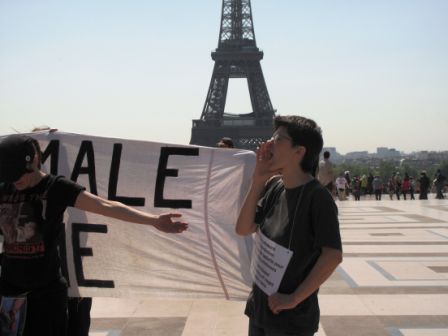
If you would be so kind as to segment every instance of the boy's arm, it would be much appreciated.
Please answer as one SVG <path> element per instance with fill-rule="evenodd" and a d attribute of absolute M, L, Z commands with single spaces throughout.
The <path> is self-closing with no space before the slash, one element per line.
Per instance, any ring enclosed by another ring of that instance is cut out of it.
<path fill-rule="evenodd" d="M 251 234 L 256 231 L 257 227 L 255 223 L 255 215 L 258 201 L 263 191 L 264 187 L 264 183 L 257 183 L 253 180 L 250 187 L 248 194 L 247 194 L 242 207 L 239 213 L 235 229 L 237 234 L 243 236 Z"/>
<path fill-rule="evenodd" d="M 129 222 L 146 225 L 151 225 L 161 231 L 168 233 L 180 233 L 184 231 L 188 228 L 188 224 L 184 222 L 174 221 L 182 214 L 174 213 L 168 213 L 160 215 L 155 215 L 132 208 L 122 203 L 108 200 L 90 193 L 86 191 L 82 191 L 77 198 L 74 207 L 85 211 Z"/>
<path fill-rule="evenodd" d="M 272 141 L 268 141 L 261 144 L 256 153 L 256 165 L 253 173 L 251 185 L 242 207 L 239 213 L 235 229 L 237 234 L 243 236 L 251 234 L 256 231 L 257 227 L 255 223 L 255 216 L 257 208 L 257 204 L 263 192 L 266 182 L 274 173 L 270 171 L 271 158 L 272 156 L 271 151 Z"/>
<path fill-rule="evenodd" d="M 277 314 L 283 310 L 292 309 L 302 302 L 318 289 L 330 276 L 336 268 L 342 261 L 342 251 L 336 249 L 323 247 L 321 254 L 313 268 L 309 274 L 293 293 L 289 294 L 284 294 L 276 293 L 268 297 L 268 304 L 271 310 L 275 314 Z"/>

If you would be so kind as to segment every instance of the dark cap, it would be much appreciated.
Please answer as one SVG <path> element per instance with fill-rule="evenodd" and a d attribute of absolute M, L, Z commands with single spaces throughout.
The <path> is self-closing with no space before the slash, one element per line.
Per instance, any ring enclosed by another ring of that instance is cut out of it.
<path fill-rule="evenodd" d="M 234 148 L 234 144 L 232 139 L 229 137 L 224 137 L 216 144 L 220 147 Z"/>
<path fill-rule="evenodd" d="M 20 179 L 21 176 L 30 170 L 30 166 L 34 157 L 36 150 L 35 146 L 32 144 L 36 141 L 31 137 L 19 134 L 15 134 L 6 137 L 0 140 L 0 182 L 14 182 Z"/>

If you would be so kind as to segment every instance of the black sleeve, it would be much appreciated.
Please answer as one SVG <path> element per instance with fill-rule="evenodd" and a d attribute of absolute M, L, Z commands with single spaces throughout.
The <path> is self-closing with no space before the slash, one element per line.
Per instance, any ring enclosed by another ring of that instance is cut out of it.
<path fill-rule="evenodd" d="M 327 247 L 337 249 L 342 251 L 342 246 L 339 227 L 338 214 L 338 210 L 331 194 L 326 189 L 319 187 L 313 192 L 311 208 L 312 224 L 315 236 L 314 247 L 317 248 Z"/>
<path fill-rule="evenodd" d="M 54 193 L 54 197 L 61 202 L 63 202 L 65 206 L 73 207 L 75 204 L 77 198 L 80 193 L 86 189 L 82 186 L 62 176 L 58 176 L 52 188 L 51 192 Z"/>
<path fill-rule="evenodd" d="M 267 200 L 269 194 L 267 191 L 267 189 L 269 188 L 265 187 L 263 195 L 258 201 L 254 220 L 255 224 L 260 225 L 261 225 L 262 222 L 265 216 L 265 212 Z"/>

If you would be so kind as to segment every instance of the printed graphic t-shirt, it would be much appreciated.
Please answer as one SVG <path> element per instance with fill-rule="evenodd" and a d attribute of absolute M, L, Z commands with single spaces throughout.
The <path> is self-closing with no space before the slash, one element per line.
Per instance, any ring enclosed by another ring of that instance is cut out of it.
<path fill-rule="evenodd" d="M 22 191 L 15 190 L 13 184 L 0 184 L 0 232 L 3 236 L 3 251 L 0 281 L 0 293 L 4 295 L 14 295 L 53 288 L 58 283 L 64 285 L 64 280 L 61 275 L 58 245 L 61 233 L 64 228 L 63 220 L 64 212 L 68 206 L 74 206 L 76 200 L 83 187 L 61 176 L 46 175 L 36 186 Z"/>

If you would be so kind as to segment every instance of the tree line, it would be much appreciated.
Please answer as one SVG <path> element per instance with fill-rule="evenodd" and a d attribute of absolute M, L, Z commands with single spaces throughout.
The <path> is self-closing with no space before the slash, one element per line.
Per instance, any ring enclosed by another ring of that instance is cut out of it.
<path fill-rule="evenodd" d="M 377 175 L 384 179 L 391 177 L 394 173 L 399 172 L 402 176 L 406 173 L 415 178 L 419 177 L 422 170 L 425 170 L 427 175 L 430 179 L 434 177 L 437 170 L 439 168 L 444 176 L 448 176 L 448 160 L 442 161 L 438 164 L 434 164 L 423 169 L 419 166 L 414 165 L 411 163 L 402 163 L 390 160 L 383 160 L 378 165 L 372 166 L 368 164 L 354 161 L 349 163 L 345 162 L 340 164 L 334 164 L 335 175 L 338 176 L 346 171 L 349 171 L 351 176 L 358 176 L 367 175 L 370 173 Z"/>

